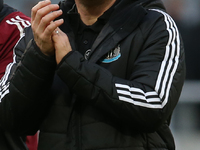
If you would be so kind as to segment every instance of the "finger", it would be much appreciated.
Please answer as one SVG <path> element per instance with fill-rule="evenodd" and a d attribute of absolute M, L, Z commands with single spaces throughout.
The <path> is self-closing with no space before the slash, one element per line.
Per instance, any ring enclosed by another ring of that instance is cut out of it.
<path fill-rule="evenodd" d="M 65 33 L 58 27 L 57 29 L 59 33 Z"/>
<path fill-rule="evenodd" d="M 54 39 L 56 35 L 57 36 L 64 34 L 65 33 L 61 30 L 60 29 L 58 26 L 54 31 L 53 34 Z"/>
<path fill-rule="evenodd" d="M 40 23 L 40 29 L 39 27 L 38 32 L 43 32 L 47 26 L 51 24 L 52 21 L 53 23 L 53 19 L 54 20 L 62 14 L 62 10 L 57 10 L 59 11 L 55 11 L 43 17 Z"/>
<path fill-rule="evenodd" d="M 48 5 L 38 10 L 35 16 L 35 18 L 33 22 L 32 23 L 33 27 L 34 26 L 36 25 L 37 27 L 39 23 L 40 24 L 41 19 L 46 16 L 50 13 L 51 14 L 50 12 L 55 11 L 59 9 L 59 6 L 56 4 L 52 4 Z"/>
<path fill-rule="evenodd" d="M 35 18 L 35 16 L 38 10 L 52 3 L 51 2 L 50 0 L 46 0 L 44 1 L 37 2 L 39 3 L 33 7 L 31 11 L 31 20 L 34 20 Z"/>
<path fill-rule="evenodd" d="M 63 24 L 64 20 L 62 19 L 58 19 L 60 20 L 57 20 L 53 22 L 49 25 L 47 27 L 44 32 L 45 32 L 45 34 L 47 37 L 53 35 L 51 34 L 55 34 L 52 32 L 54 32 L 56 28 L 57 28 L 61 25 Z M 60 31 L 61 31 L 61 30 L 60 29 Z"/>

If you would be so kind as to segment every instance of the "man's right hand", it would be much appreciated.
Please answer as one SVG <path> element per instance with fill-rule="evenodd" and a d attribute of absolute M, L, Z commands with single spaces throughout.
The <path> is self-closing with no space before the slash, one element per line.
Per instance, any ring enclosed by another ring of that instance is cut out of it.
<path fill-rule="evenodd" d="M 31 17 L 31 21 L 34 38 L 35 41 L 37 45 L 44 54 L 48 56 L 51 56 L 55 54 L 55 50 L 52 39 L 52 34 L 56 28 L 60 26 L 63 22 L 63 19 L 58 20 L 54 21 L 54 20 L 62 14 L 62 11 L 57 9 L 59 9 L 59 6 L 56 4 L 51 4 L 51 1 L 49 0 L 44 0 L 46 1 L 41 1 L 36 5 L 32 8 Z"/>

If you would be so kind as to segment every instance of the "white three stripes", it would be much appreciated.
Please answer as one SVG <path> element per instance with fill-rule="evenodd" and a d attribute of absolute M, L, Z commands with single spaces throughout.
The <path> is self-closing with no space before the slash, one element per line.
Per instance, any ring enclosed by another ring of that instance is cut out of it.
<path fill-rule="evenodd" d="M 11 19 L 6 21 L 8 24 L 12 25 L 16 25 L 17 26 L 19 31 L 20 31 L 20 37 L 24 36 L 23 35 L 23 28 L 30 26 L 30 22 L 26 20 L 24 20 L 18 16 L 14 17 L 16 18 L 11 18 Z"/>
<path fill-rule="evenodd" d="M 1 100 L 5 95 L 9 93 L 9 88 L 8 90 L 9 85 L 9 81 L 6 85 L 6 82 L 10 73 L 10 71 L 14 63 L 16 62 L 15 59 L 16 56 L 14 52 L 13 53 L 13 62 L 7 65 L 5 73 L 3 77 L 1 78 L 0 83 L 0 103 L 1 101 Z M 24 30 L 24 28 L 29 26 L 31 25 L 29 21 L 27 20 L 23 20 L 25 19 L 20 18 L 20 16 L 16 16 L 15 18 L 11 18 L 10 20 L 6 20 L 6 24 L 7 23 L 11 25 L 16 25 L 20 33 L 20 40 L 24 35 L 23 28 Z M 20 41 L 19 39 L 18 42 Z"/>
<path fill-rule="evenodd" d="M 117 93 L 121 96 L 119 96 L 119 100 L 125 101 L 131 103 L 135 105 L 144 107 L 149 108 L 159 108 L 159 109 L 164 107 L 168 101 L 168 100 L 171 84 L 179 62 L 180 50 L 180 39 L 178 30 L 175 23 L 171 17 L 166 13 L 160 10 L 155 9 L 151 9 L 152 11 L 156 11 L 162 14 L 163 14 L 165 23 L 166 23 L 168 34 L 169 32 L 169 38 L 168 42 L 166 46 L 166 50 L 164 58 L 162 62 L 161 66 L 156 83 L 155 90 L 156 91 L 146 92 L 146 93 L 142 90 L 138 88 L 131 87 L 128 85 L 124 85 L 116 83 L 115 85 L 117 89 Z M 152 102 L 161 102 L 159 103 L 153 104 Z M 156 98 L 151 98 L 147 96 L 151 96 Z M 135 91 L 135 94 L 130 93 Z M 158 94 L 159 92 L 160 90 L 160 94 Z"/>

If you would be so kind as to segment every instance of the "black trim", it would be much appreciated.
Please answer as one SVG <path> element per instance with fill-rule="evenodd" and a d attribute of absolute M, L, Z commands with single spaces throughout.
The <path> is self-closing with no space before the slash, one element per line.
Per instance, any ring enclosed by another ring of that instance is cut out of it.
<path fill-rule="evenodd" d="M 3 0 L 0 0 L 0 13 L 3 7 Z"/>
<path fill-rule="evenodd" d="M 0 22 L 7 16 L 12 13 L 17 11 L 17 10 L 6 4 L 4 4 L 3 3 L 2 10 L 0 13 Z"/>

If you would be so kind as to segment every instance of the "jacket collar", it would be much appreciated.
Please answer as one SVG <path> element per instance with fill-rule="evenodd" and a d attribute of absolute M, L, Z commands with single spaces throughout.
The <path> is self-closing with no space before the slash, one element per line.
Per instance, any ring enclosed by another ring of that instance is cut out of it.
<path fill-rule="evenodd" d="M 3 3 L 2 8 L 0 12 L 0 23 L 4 18 L 5 20 L 5 17 L 12 13 L 17 11 L 17 10 L 13 8 L 6 4 L 4 4 Z"/>
<path fill-rule="evenodd" d="M 0 0 L 0 13 L 3 7 L 3 0 Z"/>

